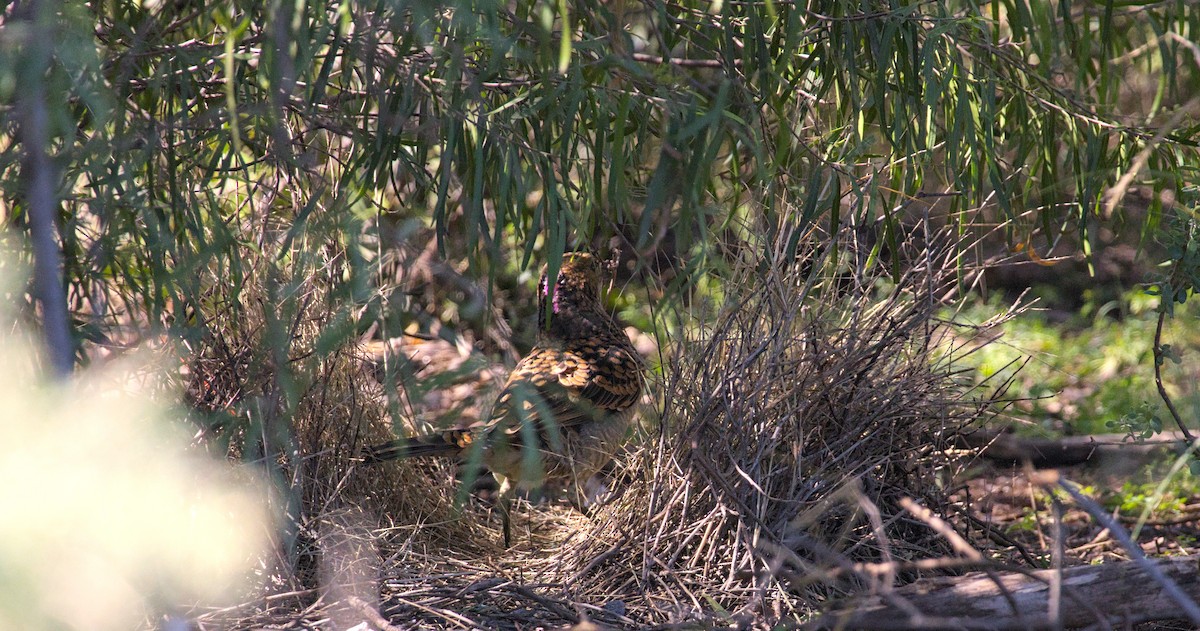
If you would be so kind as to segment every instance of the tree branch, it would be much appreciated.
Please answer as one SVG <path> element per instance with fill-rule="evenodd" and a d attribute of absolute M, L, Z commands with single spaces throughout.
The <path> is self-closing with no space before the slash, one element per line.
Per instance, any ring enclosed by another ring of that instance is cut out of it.
<path fill-rule="evenodd" d="M 58 208 L 54 168 L 47 153 L 49 142 L 49 119 L 45 75 L 50 66 L 52 51 L 52 36 L 47 24 L 57 12 L 52 0 L 28 0 L 18 8 L 18 18 L 29 23 L 29 36 L 26 51 L 26 84 L 17 94 L 18 138 L 24 150 L 22 171 L 34 258 L 34 292 L 41 304 L 44 336 L 50 365 L 55 377 L 64 378 L 72 372 L 74 365 L 74 344 L 71 337 L 62 274 L 62 260 L 56 216 Z"/>

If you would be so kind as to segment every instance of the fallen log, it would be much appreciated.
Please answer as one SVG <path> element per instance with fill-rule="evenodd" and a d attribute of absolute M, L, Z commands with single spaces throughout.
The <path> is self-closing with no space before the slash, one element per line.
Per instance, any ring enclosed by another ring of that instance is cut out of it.
<path fill-rule="evenodd" d="M 1164 432 L 1154 437 L 1141 441 L 1134 441 L 1126 434 L 1113 434 L 1072 436 L 1054 439 L 1026 437 L 1008 432 L 979 431 L 959 437 L 964 448 L 980 450 L 980 456 L 996 462 L 1018 464 L 1028 461 L 1036 468 L 1053 468 L 1095 463 L 1113 457 L 1124 459 L 1137 455 L 1149 455 L 1153 452 L 1186 445 L 1182 432 Z"/>
<path fill-rule="evenodd" d="M 956 629 L 991 631 L 1082 627 L 1099 624 L 1122 628 L 1137 623 L 1187 618 L 1186 614 L 1134 561 L 1064 568 L 1060 580 L 1055 570 L 1020 572 L 975 572 L 964 575 L 922 579 L 842 610 L 827 614 L 808 627 L 817 629 L 875 629 L 879 630 Z M 1200 600 L 1200 555 L 1149 560 L 1194 600 Z M 1057 598 L 1051 598 L 1052 584 L 1062 585 Z M 1051 608 L 1058 610 L 1058 621 L 1051 618 Z"/>

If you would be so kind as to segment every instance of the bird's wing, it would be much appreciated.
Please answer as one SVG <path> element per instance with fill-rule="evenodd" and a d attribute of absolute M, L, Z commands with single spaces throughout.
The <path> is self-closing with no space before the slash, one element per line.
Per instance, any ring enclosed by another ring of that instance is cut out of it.
<path fill-rule="evenodd" d="M 641 361 L 629 350 L 605 344 L 576 344 L 566 348 L 538 347 L 523 359 L 514 370 L 497 400 L 490 423 L 511 435 L 520 431 L 522 419 L 536 419 L 540 430 L 545 430 L 550 424 L 543 422 L 546 412 L 552 416 L 554 428 L 569 429 L 595 419 L 599 416 L 629 407 L 640 396 L 642 373 Z"/>
<path fill-rule="evenodd" d="M 641 358 L 622 336 L 621 343 L 589 342 L 568 349 L 563 355 L 569 359 L 564 361 L 559 380 L 569 387 L 576 387 L 581 398 L 597 408 L 608 411 L 623 410 L 637 403 L 642 391 L 644 367 Z"/>
<path fill-rule="evenodd" d="M 591 369 L 582 358 L 557 349 L 538 347 L 524 358 L 512 372 L 494 407 L 491 422 L 510 435 L 520 432 L 523 420 L 536 420 L 538 429 L 546 429 L 548 415 L 552 420 L 552 424 L 560 429 L 574 426 L 593 418 L 598 411 L 581 397 L 590 379 Z"/>

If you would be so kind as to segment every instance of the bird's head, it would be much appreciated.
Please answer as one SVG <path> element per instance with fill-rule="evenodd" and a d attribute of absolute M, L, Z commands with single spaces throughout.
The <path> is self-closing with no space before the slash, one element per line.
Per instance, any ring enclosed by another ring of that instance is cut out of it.
<path fill-rule="evenodd" d="M 544 329 L 547 310 L 553 314 L 551 318 L 562 316 L 570 316 L 582 308 L 586 308 L 599 304 L 602 263 L 593 255 L 585 252 L 570 252 L 564 254 L 557 278 L 551 293 L 548 267 L 544 267 L 539 284 L 539 295 L 542 300 L 542 304 L 539 310 L 539 322 Z"/>

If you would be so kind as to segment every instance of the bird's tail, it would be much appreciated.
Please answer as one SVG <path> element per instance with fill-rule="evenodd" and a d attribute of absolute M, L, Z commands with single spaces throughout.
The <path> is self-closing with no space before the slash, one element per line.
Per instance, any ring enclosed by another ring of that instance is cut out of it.
<path fill-rule="evenodd" d="M 470 442 L 471 437 L 470 433 L 462 430 L 452 430 L 447 432 L 400 439 L 369 447 L 364 450 L 362 456 L 365 463 L 372 464 L 393 460 L 420 457 L 453 457 L 461 454 Z"/>

